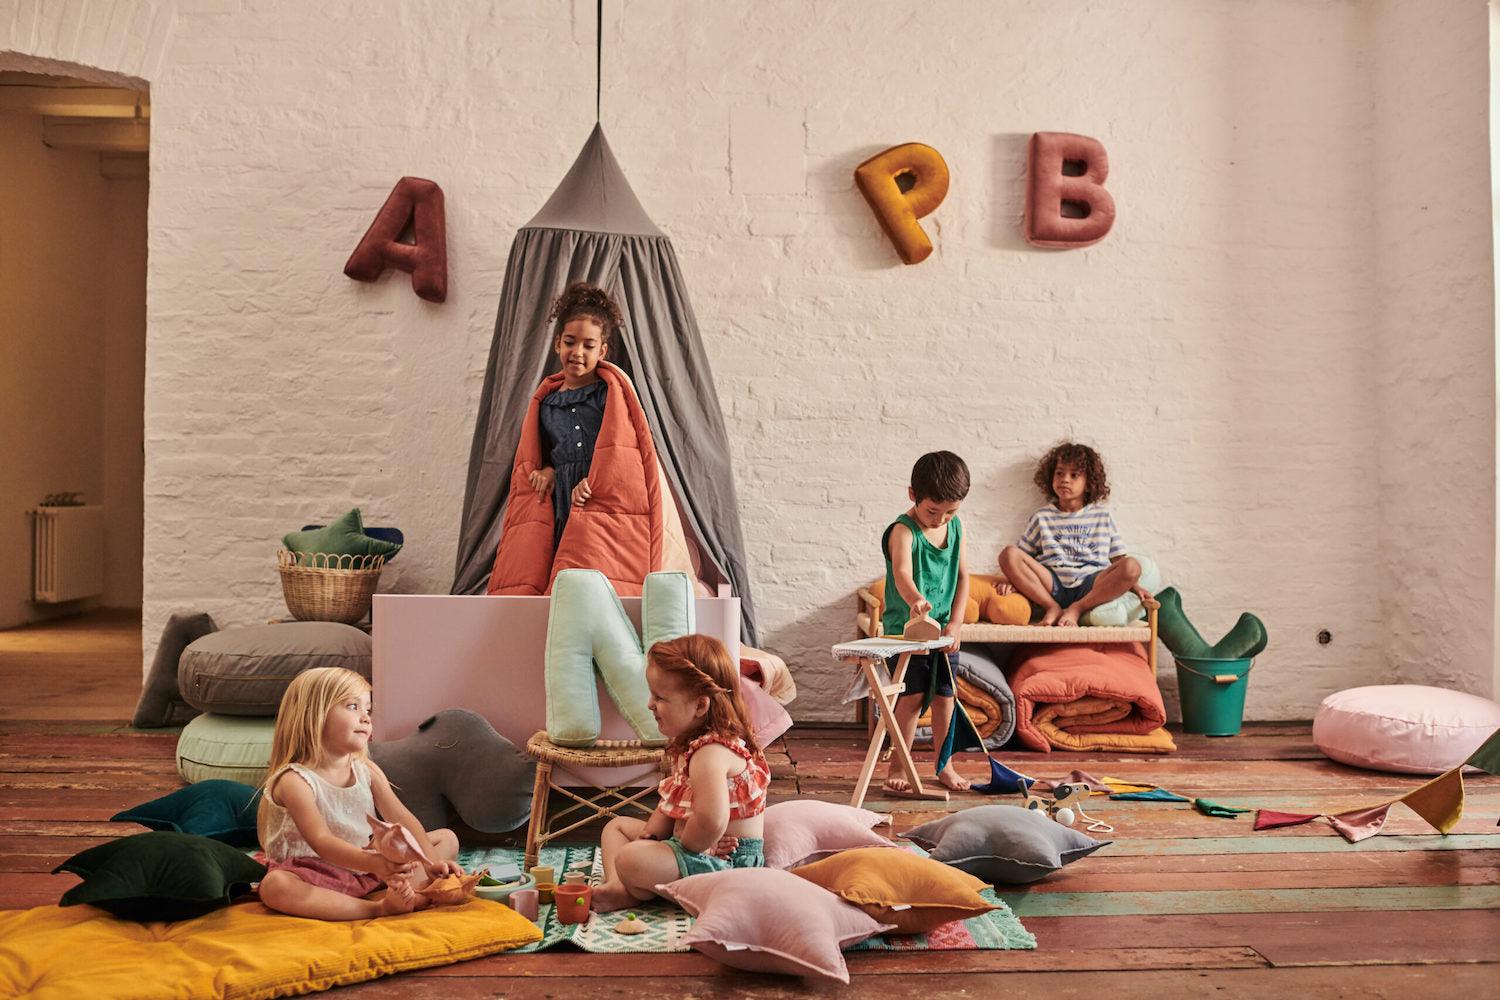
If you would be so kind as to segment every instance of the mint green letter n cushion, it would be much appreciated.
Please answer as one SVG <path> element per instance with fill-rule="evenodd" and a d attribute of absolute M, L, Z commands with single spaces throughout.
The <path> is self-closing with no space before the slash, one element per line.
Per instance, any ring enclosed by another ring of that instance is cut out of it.
<path fill-rule="evenodd" d="M 647 707 L 649 695 L 645 679 L 645 650 L 658 641 L 688 634 L 695 629 L 695 608 L 691 582 L 685 573 L 652 573 L 644 580 L 642 614 L 644 646 L 605 575 L 593 570 L 571 569 L 558 572 L 553 585 L 545 655 L 548 735 L 559 746 L 587 747 L 597 742 L 601 725 L 594 669 L 596 664 L 610 695 L 639 738 L 650 746 L 666 743 Z"/>

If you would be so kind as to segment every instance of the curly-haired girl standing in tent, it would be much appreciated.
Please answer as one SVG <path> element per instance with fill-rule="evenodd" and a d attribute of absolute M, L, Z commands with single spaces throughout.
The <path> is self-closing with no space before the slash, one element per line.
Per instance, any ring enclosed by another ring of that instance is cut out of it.
<path fill-rule="evenodd" d="M 588 473 L 604 417 L 607 390 L 598 373 L 599 362 L 607 358 L 611 341 L 623 323 L 620 309 L 603 289 L 581 282 L 569 286 L 554 302 L 548 318 L 555 321 L 553 349 L 561 364 L 562 386 L 541 400 L 540 419 L 544 466 L 530 472 L 529 479 L 541 502 L 554 502 L 554 544 L 561 539 L 572 505 L 585 505 L 591 496 Z"/>

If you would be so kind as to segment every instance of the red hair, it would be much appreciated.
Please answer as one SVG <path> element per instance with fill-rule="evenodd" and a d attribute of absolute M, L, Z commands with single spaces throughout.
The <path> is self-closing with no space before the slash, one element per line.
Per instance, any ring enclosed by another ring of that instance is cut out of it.
<path fill-rule="evenodd" d="M 739 689 L 739 670 L 722 643 L 716 638 L 701 634 L 690 634 L 679 638 L 655 643 L 648 652 L 648 663 L 670 675 L 679 687 L 693 697 L 708 697 L 709 704 L 702 731 L 674 738 L 668 748 L 669 753 L 680 753 L 693 738 L 708 733 L 741 738 L 751 753 L 759 752 L 748 711 Z"/>

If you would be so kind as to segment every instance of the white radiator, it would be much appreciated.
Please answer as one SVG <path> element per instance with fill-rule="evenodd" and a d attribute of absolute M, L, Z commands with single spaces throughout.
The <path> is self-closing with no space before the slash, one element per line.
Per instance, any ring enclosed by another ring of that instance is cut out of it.
<path fill-rule="evenodd" d="M 33 510 L 34 600 L 40 603 L 58 603 L 101 594 L 103 590 L 104 532 L 104 508 L 100 506 L 76 506 L 72 507 L 40 507 Z"/>

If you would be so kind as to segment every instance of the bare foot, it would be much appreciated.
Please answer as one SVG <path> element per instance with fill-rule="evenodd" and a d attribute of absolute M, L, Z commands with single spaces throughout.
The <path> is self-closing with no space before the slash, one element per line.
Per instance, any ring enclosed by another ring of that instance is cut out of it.
<path fill-rule="evenodd" d="M 604 882 L 591 890 L 591 909 L 595 912 L 605 913 L 640 905 L 639 901 L 618 881 Z"/>
<path fill-rule="evenodd" d="M 970 787 L 970 782 L 959 774 L 950 763 L 937 776 L 937 780 L 945 787 L 954 791 L 967 791 Z"/>
<path fill-rule="evenodd" d="M 893 766 L 888 772 L 883 783 L 884 790 L 901 795 L 909 794 L 912 790 L 910 783 L 903 777 L 896 773 Z"/>
<path fill-rule="evenodd" d="M 397 878 L 388 882 L 386 893 L 380 901 L 380 915 L 392 915 L 413 912 L 421 901 L 407 879 Z"/>
<path fill-rule="evenodd" d="M 1082 612 L 1076 604 L 1062 611 L 1056 623 L 1059 627 L 1079 627 L 1079 620 Z"/>
<path fill-rule="evenodd" d="M 1046 607 L 1043 615 L 1038 624 L 1044 626 L 1051 626 L 1057 624 L 1059 617 L 1063 614 L 1063 609 L 1057 603 L 1050 603 Z"/>

